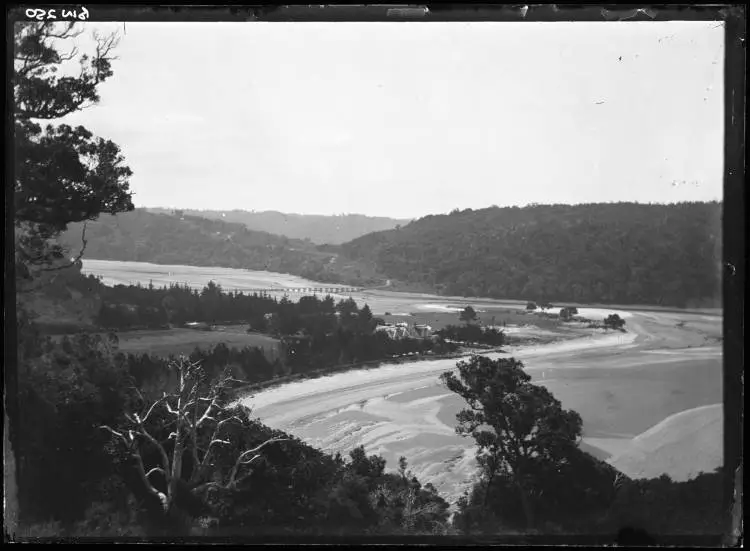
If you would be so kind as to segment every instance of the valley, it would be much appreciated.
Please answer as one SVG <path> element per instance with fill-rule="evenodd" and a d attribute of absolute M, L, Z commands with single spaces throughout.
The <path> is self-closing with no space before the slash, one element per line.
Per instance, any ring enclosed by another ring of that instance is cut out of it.
<path fill-rule="evenodd" d="M 579 315 L 596 321 L 616 311 L 626 322 L 627 333 L 588 328 L 583 324 L 563 324 L 525 311 L 526 302 L 437 296 L 426 294 L 393 292 L 380 289 L 345 293 L 360 304 L 367 303 L 375 315 L 389 314 L 392 319 L 437 323 L 453 318 L 455 323 L 462 306 L 471 305 L 483 319 L 512 320 L 507 329 L 511 344 L 502 351 L 487 356 L 521 358 L 534 381 L 547 386 L 565 407 L 579 412 L 584 421 L 583 448 L 633 476 L 668 474 L 676 480 L 685 480 L 702 470 L 710 471 L 721 464 L 722 332 L 720 309 L 689 310 L 662 309 L 634 310 L 579 306 Z M 472 443 L 454 434 L 455 415 L 461 407 L 460 399 L 440 385 L 438 375 L 455 367 L 456 359 L 438 359 L 402 363 L 373 369 L 351 371 L 272 387 L 242 400 L 263 423 L 299 437 L 328 452 L 345 451 L 361 444 L 370 452 L 382 454 L 392 469 L 400 455 L 406 455 L 419 478 L 431 482 L 453 502 L 468 487 L 476 472 Z M 252 289 L 259 286 L 278 288 L 279 297 L 294 288 L 321 284 L 290 275 L 229 269 L 153 265 L 131 262 L 85 260 L 83 271 L 101 276 L 106 284 L 134 283 L 162 285 L 177 281 L 199 287 L 212 280 L 228 290 Z M 513 344 L 519 337 L 526 337 L 521 344 Z"/>

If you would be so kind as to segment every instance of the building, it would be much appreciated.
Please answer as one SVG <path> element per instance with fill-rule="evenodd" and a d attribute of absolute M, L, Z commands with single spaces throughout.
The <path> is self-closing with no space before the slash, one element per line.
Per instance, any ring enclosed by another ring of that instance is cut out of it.
<path fill-rule="evenodd" d="M 198 330 L 209 331 L 211 330 L 211 326 L 208 324 L 204 322 L 186 322 L 185 325 L 186 328 Z"/>
<path fill-rule="evenodd" d="M 402 339 L 408 337 L 409 333 L 408 324 L 404 323 L 399 323 L 397 324 L 390 324 L 380 325 L 375 328 L 375 332 L 383 332 L 387 334 L 391 339 Z"/>
<path fill-rule="evenodd" d="M 433 330 L 431 326 L 424 324 L 418 324 L 414 323 L 414 331 L 415 335 L 419 338 L 429 338 L 433 335 Z"/>

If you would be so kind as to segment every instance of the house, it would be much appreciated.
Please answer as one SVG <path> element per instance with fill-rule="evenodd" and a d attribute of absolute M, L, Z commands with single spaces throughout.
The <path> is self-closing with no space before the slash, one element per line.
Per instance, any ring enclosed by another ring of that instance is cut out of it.
<path fill-rule="evenodd" d="M 391 339 L 401 339 L 405 338 L 409 336 L 409 331 L 408 324 L 404 322 L 396 324 L 390 324 L 380 325 L 375 328 L 375 332 L 383 332 L 387 334 Z"/>
<path fill-rule="evenodd" d="M 424 324 L 418 324 L 414 323 L 414 332 L 418 338 L 428 338 L 432 336 L 433 330 L 431 326 Z"/>
<path fill-rule="evenodd" d="M 196 330 L 209 331 L 211 330 L 211 326 L 208 324 L 204 322 L 187 322 L 183 325 L 187 328 Z"/>

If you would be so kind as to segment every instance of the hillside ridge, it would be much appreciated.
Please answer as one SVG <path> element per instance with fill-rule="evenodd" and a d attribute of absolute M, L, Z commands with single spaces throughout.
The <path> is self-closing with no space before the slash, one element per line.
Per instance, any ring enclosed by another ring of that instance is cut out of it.
<path fill-rule="evenodd" d="M 162 214 L 170 214 L 177 212 L 187 215 L 245 225 L 249 230 L 262 231 L 295 239 L 308 240 L 313 243 L 322 245 L 324 244 L 337 245 L 376 231 L 392 229 L 398 226 L 407 224 L 412 220 L 356 214 L 330 215 L 287 213 L 276 211 L 250 211 L 239 209 L 226 210 L 206 209 L 172 209 L 157 207 L 144 207 L 147 212 Z"/>

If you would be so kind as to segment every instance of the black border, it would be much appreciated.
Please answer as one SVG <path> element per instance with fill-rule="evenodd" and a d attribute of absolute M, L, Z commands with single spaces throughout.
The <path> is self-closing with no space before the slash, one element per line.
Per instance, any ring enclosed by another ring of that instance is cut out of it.
<path fill-rule="evenodd" d="M 91 21 L 257 21 L 280 22 L 303 21 L 387 21 L 391 22 L 474 21 L 538 22 L 543 21 L 658 21 L 681 20 L 725 22 L 725 160 L 723 215 L 724 413 L 725 496 L 727 511 L 727 526 L 725 534 L 681 537 L 655 536 L 655 543 L 691 546 L 736 545 L 741 537 L 742 459 L 744 291 L 745 287 L 745 55 L 746 9 L 744 4 L 585 4 L 527 5 L 448 3 L 378 4 L 369 5 L 335 4 L 322 5 L 226 4 L 222 6 L 179 4 L 161 5 L 149 4 L 87 5 Z M 58 8 L 82 4 L 45 4 L 6 5 L 6 127 L 5 131 L 6 175 L 6 243 L 4 258 L 4 367 L 4 406 L 10 421 L 10 442 L 16 442 L 18 423 L 17 366 L 14 345 L 16 341 L 15 280 L 13 249 L 13 196 L 12 192 L 13 160 L 12 45 L 12 22 L 26 20 L 24 12 L 27 7 Z M 525 537 L 435 538 L 358 538 L 354 539 L 281 537 L 269 538 L 196 539 L 196 543 L 376 544 L 431 544 L 441 546 L 515 544 L 566 544 L 603 545 L 616 543 L 614 538 L 529 536 Z M 88 538 L 77 543 L 112 541 Z M 173 539 L 149 541 L 174 543 Z"/>

